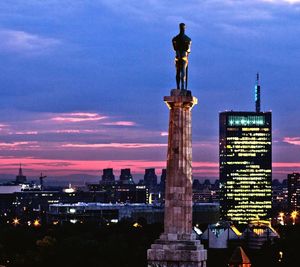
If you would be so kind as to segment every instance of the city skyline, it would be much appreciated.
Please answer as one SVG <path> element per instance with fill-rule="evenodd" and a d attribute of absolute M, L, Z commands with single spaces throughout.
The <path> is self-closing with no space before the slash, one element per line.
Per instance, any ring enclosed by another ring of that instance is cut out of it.
<path fill-rule="evenodd" d="M 167 129 L 168 113 L 161 97 L 175 87 L 174 55 L 170 38 L 178 32 L 178 23 L 186 22 L 187 32 L 193 39 L 190 61 L 190 72 L 189 87 L 200 101 L 193 111 L 193 164 L 195 177 L 218 178 L 218 112 L 229 110 L 255 111 L 254 97 L 255 75 L 258 70 L 261 74 L 262 111 L 273 110 L 273 178 L 286 178 L 287 173 L 300 171 L 300 126 L 297 122 L 300 112 L 296 99 L 300 98 L 298 73 L 299 49 L 299 25 L 300 1 L 293 0 L 262 1 L 192 1 L 184 7 L 186 16 L 182 17 L 182 7 L 175 7 L 171 12 L 166 1 L 95 1 L 89 3 L 51 0 L 47 4 L 32 0 L 24 4 L 16 0 L 1 4 L 0 35 L 3 41 L 0 47 L 1 68 L 0 131 L 0 174 L 16 174 L 19 164 L 23 164 L 24 171 L 28 176 L 37 175 L 42 171 L 49 176 L 59 176 L 76 173 L 86 173 L 100 176 L 102 168 L 114 168 L 116 175 L 121 168 L 131 168 L 133 174 L 143 174 L 145 168 L 156 168 L 159 176 L 162 168 L 166 168 Z"/>

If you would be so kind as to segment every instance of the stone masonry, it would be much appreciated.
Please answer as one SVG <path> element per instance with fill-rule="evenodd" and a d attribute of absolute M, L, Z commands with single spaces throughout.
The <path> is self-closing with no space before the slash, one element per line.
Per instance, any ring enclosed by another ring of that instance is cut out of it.
<path fill-rule="evenodd" d="M 173 89 L 170 96 L 165 96 L 164 100 L 170 110 L 168 144 L 167 167 L 167 173 L 165 199 L 164 233 L 155 242 L 147 252 L 148 267 L 206 267 L 207 253 L 192 230 L 192 149 L 191 126 L 191 111 L 193 106 L 197 103 L 197 99 L 193 97 L 191 91 L 185 90 Z"/>

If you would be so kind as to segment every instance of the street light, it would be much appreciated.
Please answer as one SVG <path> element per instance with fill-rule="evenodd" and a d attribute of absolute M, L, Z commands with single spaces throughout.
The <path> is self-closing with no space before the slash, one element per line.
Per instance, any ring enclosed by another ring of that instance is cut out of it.
<path fill-rule="evenodd" d="M 12 222 L 13 225 L 16 226 L 20 224 L 20 219 L 16 218 L 14 218 Z"/>
<path fill-rule="evenodd" d="M 284 216 L 285 216 L 284 212 L 280 212 L 279 215 L 279 223 L 282 225 L 284 225 Z"/>
<path fill-rule="evenodd" d="M 294 211 L 291 213 L 291 217 L 293 221 L 293 225 L 295 225 L 295 221 L 296 221 L 298 215 L 298 211 L 294 210 L 296 211 Z"/>
<path fill-rule="evenodd" d="M 39 220 L 37 219 L 35 220 L 34 220 L 33 224 L 35 227 L 39 227 L 41 225 Z"/>

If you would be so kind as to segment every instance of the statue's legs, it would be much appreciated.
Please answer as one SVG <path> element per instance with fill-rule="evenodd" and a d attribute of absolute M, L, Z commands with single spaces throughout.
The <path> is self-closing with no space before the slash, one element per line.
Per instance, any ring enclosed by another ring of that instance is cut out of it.
<path fill-rule="evenodd" d="M 180 76 L 181 84 L 181 88 L 182 90 L 187 89 L 185 85 L 186 79 L 186 75 L 187 61 L 183 60 L 182 61 L 181 69 L 180 73 L 181 77 Z"/>
<path fill-rule="evenodd" d="M 187 60 L 186 60 L 182 58 L 177 58 L 175 59 L 176 71 L 176 77 L 177 89 L 179 89 L 183 90 L 187 89 L 186 86 L 186 74 L 187 64 L 188 64 Z"/>
<path fill-rule="evenodd" d="M 177 89 L 180 89 L 180 85 L 181 73 L 181 69 L 180 65 L 179 60 L 177 60 L 175 61 L 176 65 L 176 79 Z"/>

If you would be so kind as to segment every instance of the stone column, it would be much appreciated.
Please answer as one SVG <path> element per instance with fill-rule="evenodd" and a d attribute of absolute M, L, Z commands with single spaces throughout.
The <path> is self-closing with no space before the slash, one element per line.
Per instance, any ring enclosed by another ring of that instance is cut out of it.
<path fill-rule="evenodd" d="M 192 231 L 192 149 L 191 126 L 191 109 L 197 103 L 197 99 L 191 95 L 191 91 L 175 89 L 173 89 L 170 96 L 165 96 L 164 100 L 170 110 L 168 143 L 167 172 L 165 199 L 164 233 L 155 242 L 147 252 L 148 264 L 149 267 L 205 267 L 207 255 L 199 240 L 196 240 L 196 236 Z"/>

